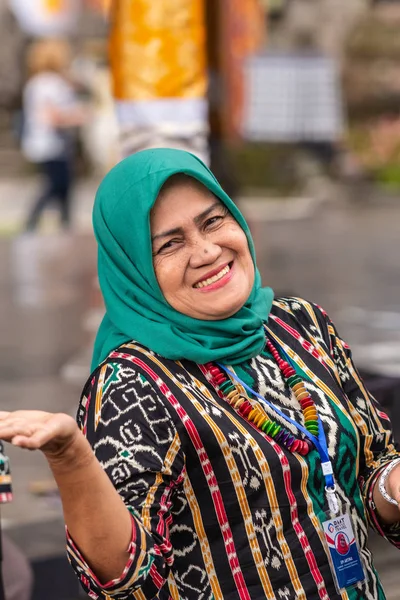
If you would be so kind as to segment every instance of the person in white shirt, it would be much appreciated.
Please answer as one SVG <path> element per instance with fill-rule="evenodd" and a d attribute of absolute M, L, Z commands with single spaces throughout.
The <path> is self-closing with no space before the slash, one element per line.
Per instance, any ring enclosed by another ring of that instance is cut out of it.
<path fill-rule="evenodd" d="M 28 79 L 23 92 L 23 101 L 24 123 L 22 137 L 22 151 L 29 161 L 38 165 L 43 174 L 45 182 L 44 189 L 35 202 L 29 214 L 26 225 L 27 231 L 35 229 L 44 210 L 52 200 L 57 200 L 60 210 L 62 226 L 68 227 L 70 223 L 70 193 L 73 175 L 74 128 L 83 123 L 85 116 L 84 110 L 79 102 L 73 86 L 66 73 L 70 62 L 70 46 L 62 40 L 41 40 L 33 43 L 27 54 Z"/>

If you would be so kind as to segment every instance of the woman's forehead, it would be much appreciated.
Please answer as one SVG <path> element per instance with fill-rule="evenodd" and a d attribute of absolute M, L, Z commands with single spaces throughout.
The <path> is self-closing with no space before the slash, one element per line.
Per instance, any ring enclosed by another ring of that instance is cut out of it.
<path fill-rule="evenodd" d="M 157 200 L 162 199 L 166 195 L 177 194 L 181 194 L 189 189 L 196 190 L 199 192 L 209 196 L 213 194 L 206 186 L 197 179 L 189 175 L 182 173 L 178 173 L 168 178 L 164 183 L 161 188 L 158 195 Z"/>
<path fill-rule="evenodd" d="M 180 181 L 173 185 L 171 185 L 161 191 L 151 211 L 151 219 L 155 224 L 166 220 L 170 221 L 176 219 L 192 219 L 205 210 L 214 205 L 222 204 L 221 200 L 217 198 L 214 194 L 199 182 L 188 179 L 190 181 Z"/>

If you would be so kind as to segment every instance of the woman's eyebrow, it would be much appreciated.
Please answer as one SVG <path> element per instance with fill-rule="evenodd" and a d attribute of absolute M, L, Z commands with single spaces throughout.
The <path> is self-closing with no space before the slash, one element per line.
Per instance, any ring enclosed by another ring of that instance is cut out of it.
<path fill-rule="evenodd" d="M 179 233 L 183 233 L 183 231 L 182 227 L 178 227 L 171 229 L 151 237 L 151 241 L 153 242 L 157 239 L 159 238 L 166 237 Z"/>
<path fill-rule="evenodd" d="M 198 215 L 194 219 L 194 224 L 198 225 L 211 213 L 218 207 L 222 205 L 221 201 L 217 201 L 204 211 Z M 157 239 L 170 236 L 171 235 L 180 234 L 184 233 L 182 227 L 177 227 L 172 229 L 162 232 L 151 237 L 151 241 L 153 242 Z"/>

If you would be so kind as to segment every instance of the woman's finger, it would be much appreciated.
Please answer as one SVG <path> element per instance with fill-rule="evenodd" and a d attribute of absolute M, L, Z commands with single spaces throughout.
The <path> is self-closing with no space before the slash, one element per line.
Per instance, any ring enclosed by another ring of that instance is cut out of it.
<path fill-rule="evenodd" d="M 21 435 L 29 437 L 34 433 L 35 429 L 33 425 L 19 421 L 15 422 L 13 422 L 0 425 L 0 439 L 3 439 L 5 441 L 11 441 L 11 439 L 17 435 Z"/>
<path fill-rule="evenodd" d="M 22 448 L 29 449 L 33 450 L 40 449 L 51 440 L 51 435 L 48 434 L 48 432 L 42 430 L 42 431 L 35 432 L 32 436 L 17 435 L 11 439 L 11 443 L 15 446 Z"/>

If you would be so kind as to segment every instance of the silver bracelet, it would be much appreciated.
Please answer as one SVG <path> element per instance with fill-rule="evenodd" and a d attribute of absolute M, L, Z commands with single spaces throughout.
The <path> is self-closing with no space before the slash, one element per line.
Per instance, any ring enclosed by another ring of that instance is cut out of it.
<path fill-rule="evenodd" d="M 392 469 L 400 463 L 400 458 L 391 461 L 381 474 L 379 480 L 378 487 L 381 494 L 386 501 L 399 507 L 399 502 L 393 498 L 387 493 L 385 485 L 386 480 L 388 476 Z"/>

